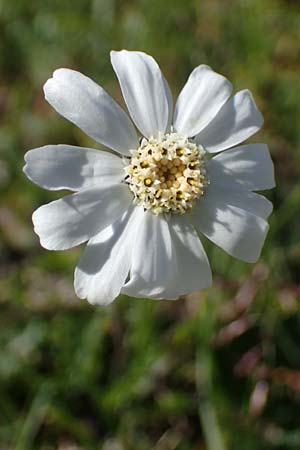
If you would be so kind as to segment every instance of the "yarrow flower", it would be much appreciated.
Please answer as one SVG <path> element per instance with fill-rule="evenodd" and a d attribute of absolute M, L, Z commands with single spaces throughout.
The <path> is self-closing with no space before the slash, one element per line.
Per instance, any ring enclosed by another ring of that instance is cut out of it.
<path fill-rule="evenodd" d="M 95 82 L 74 70 L 58 68 L 44 86 L 45 98 L 58 112 L 107 149 L 100 150 L 64 145 L 48 145 L 26 153 L 24 171 L 28 178 L 45 189 L 54 190 L 68 189 L 74 193 L 40 207 L 33 214 L 34 227 L 42 246 L 50 250 L 65 250 L 86 242 L 87 246 L 76 268 L 74 285 L 76 294 L 94 304 L 108 305 L 121 293 L 136 297 L 175 299 L 182 295 L 211 286 L 212 280 L 210 265 L 198 234 L 202 234 L 235 258 L 254 263 L 258 258 L 268 230 L 267 219 L 272 210 L 272 204 L 264 197 L 254 192 L 275 187 L 273 167 L 267 146 L 263 144 L 240 144 L 261 129 L 263 119 L 249 91 L 244 89 L 231 97 L 232 85 L 228 80 L 204 64 L 194 69 L 178 97 L 174 110 L 170 89 L 155 60 L 144 52 L 111 51 L 111 62 L 118 79 L 132 121 L 114 100 Z"/>

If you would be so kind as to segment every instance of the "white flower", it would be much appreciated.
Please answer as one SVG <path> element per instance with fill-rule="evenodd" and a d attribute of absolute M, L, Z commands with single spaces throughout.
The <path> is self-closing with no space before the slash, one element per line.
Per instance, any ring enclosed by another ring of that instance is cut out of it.
<path fill-rule="evenodd" d="M 75 272 L 75 289 L 78 296 L 92 303 L 108 305 L 121 293 L 137 297 L 175 299 L 182 295 L 211 286 L 211 272 L 208 260 L 198 235 L 202 233 L 232 256 L 248 262 L 254 262 L 258 259 L 268 228 L 266 220 L 272 210 L 272 204 L 264 197 L 253 192 L 274 187 L 273 167 L 266 144 L 253 144 L 239 145 L 259 130 L 263 121 L 250 92 L 245 89 L 232 96 L 232 84 L 205 64 L 194 69 L 178 97 L 174 111 L 171 93 L 167 83 L 154 59 L 142 52 L 123 51 L 111 53 L 111 61 L 120 83 L 122 92 L 132 120 L 143 137 L 139 140 L 134 126 L 128 116 L 104 90 L 90 79 L 75 71 L 67 69 L 57 69 L 44 86 L 45 98 L 59 113 L 79 127 L 91 137 L 115 152 L 110 152 L 64 145 L 50 145 L 29 151 L 25 156 L 26 164 L 24 170 L 29 179 L 44 188 L 51 190 L 67 189 L 76 192 L 41 207 L 33 213 L 34 227 L 42 246 L 50 250 L 65 250 L 89 241 Z"/>

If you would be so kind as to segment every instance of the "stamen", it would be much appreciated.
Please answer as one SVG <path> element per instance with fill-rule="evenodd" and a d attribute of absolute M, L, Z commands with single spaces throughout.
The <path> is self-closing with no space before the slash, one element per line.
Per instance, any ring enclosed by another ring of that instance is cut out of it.
<path fill-rule="evenodd" d="M 134 202 L 157 215 L 161 213 L 168 213 L 183 214 L 188 210 L 192 208 L 196 200 L 204 194 L 205 187 L 208 183 L 205 166 L 205 152 L 203 148 L 177 133 L 171 133 L 169 134 L 160 134 L 157 139 L 153 138 L 147 139 L 143 138 L 138 149 L 131 150 L 131 157 L 130 164 L 125 166 L 125 181 L 128 185 L 134 196 Z"/>

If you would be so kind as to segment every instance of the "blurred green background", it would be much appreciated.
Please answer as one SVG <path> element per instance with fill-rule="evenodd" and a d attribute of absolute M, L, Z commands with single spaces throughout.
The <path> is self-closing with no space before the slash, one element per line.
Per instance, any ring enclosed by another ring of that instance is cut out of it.
<path fill-rule="evenodd" d="M 0 303 L 0 450 L 68 450 L 91 449 L 118 450 L 281 450 L 300 449 L 300 324 L 299 307 L 300 285 L 300 193 L 299 174 L 300 134 L 300 2 L 296 0 L 131 0 L 0 0 Z M 23 156 L 28 149 L 47 144 L 65 143 L 86 146 L 95 146 L 81 131 L 54 112 L 43 98 L 42 86 L 56 68 L 67 67 L 79 70 L 98 82 L 122 104 L 120 90 L 109 61 L 109 50 L 122 48 L 143 50 L 156 57 L 176 96 L 192 69 L 200 63 L 208 64 L 232 80 L 235 90 L 250 88 L 265 118 L 264 129 L 254 140 L 268 143 L 275 163 L 277 188 L 266 195 L 275 203 L 270 230 L 259 264 L 253 266 L 235 260 L 205 241 L 214 274 L 214 287 L 174 303 L 121 298 L 107 309 L 93 307 L 75 298 L 72 282 L 73 271 L 81 249 L 65 252 L 50 252 L 41 248 L 32 230 L 31 213 L 40 205 L 61 195 L 44 191 L 31 183 L 22 174 Z"/>

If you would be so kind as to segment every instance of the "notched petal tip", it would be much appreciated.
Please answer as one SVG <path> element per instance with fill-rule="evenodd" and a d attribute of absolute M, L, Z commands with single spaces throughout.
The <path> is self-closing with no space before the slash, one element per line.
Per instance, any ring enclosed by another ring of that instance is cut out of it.
<path fill-rule="evenodd" d="M 23 167 L 22 168 L 23 173 L 29 178 L 28 174 L 27 173 L 29 163 L 29 159 L 30 155 L 28 154 L 32 151 L 30 150 L 26 152 L 24 156 L 24 161 L 25 163 Z"/>
<path fill-rule="evenodd" d="M 24 165 L 22 170 L 26 173 L 25 170 L 29 168 L 31 161 L 35 154 L 37 150 L 44 148 L 42 147 L 47 147 L 46 144 L 45 146 L 33 149 L 28 150 L 24 155 L 24 157 L 25 165 Z"/>
<path fill-rule="evenodd" d="M 210 66 L 206 64 L 201 64 L 197 67 L 199 68 L 197 69 L 206 70 L 214 71 L 211 66 Z"/>
<path fill-rule="evenodd" d="M 55 83 L 54 78 L 49 78 L 46 82 L 43 87 L 44 96 L 46 100 L 50 103 L 48 97 L 49 92 L 52 90 L 54 83 Z"/>
<path fill-rule="evenodd" d="M 52 78 L 49 79 L 58 79 L 66 74 L 79 73 L 73 69 L 63 67 L 61 68 L 55 69 L 52 75 Z"/>
<path fill-rule="evenodd" d="M 271 172 L 269 176 L 269 183 L 267 188 L 261 189 L 262 190 L 267 190 L 272 189 L 276 187 L 275 170 L 274 162 L 273 162 L 270 151 L 269 147 L 267 144 L 263 143 L 263 144 L 256 144 L 258 145 L 260 145 L 264 147 L 266 151 L 266 161 L 269 166 Z M 255 144 L 253 144 L 253 145 L 257 145 Z"/>
<path fill-rule="evenodd" d="M 260 259 L 264 244 L 270 227 L 268 223 L 265 220 L 265 225 L 264 232 L 260 248 L 258 250 L 257 254 L 249 257 L 246 260 L 246 257 L 242 258 L 241 258 L 234 256 L 235 257 L 238 259 L 248 263 L 255 263 Z"/>
<path fill-rule="evenodd" d="M 26 177 L 32 182 L 36 184 L 31 174 L 30 166 L 31 158 L 35 149 L 34 149 L 26 152 L 24 156 L 25 165 L 22 168 L 22 170 Z"/>
<path fill-rule="evenodd" d="M 101 301 L 100 299 L 95 293 L 93 289 L 89 289 L 86 284 L 82 283 L 81 277 L 82 273 L 78 266 L 75 268 L 74 275 L 74 290 L 77 297 L 82 300 L 85 300 L 90 304 L 94 306 L 96 305 L 100 306 L 104 306 L 106 307 L 110 305 L 115 301 L 117 297 L 115 298 L 109 298 L 108 296 L 105 298 L 101 298 Z"/>
<path fill-rule="evenodd" d="M 30 170 L 29 165 L 27 162 L 22 168 L 22 171 L 27 178 L 32 182 L 34 183 L 34 180 L 32 178 L 30 174 Z"/>
<path fill-rule="evenodd" d="M 268 188 L 266 189 L 274 189 L 276 187 L 275 170 L 274 164 L 271 158 L 271 154 L 270 156 L 271 164 L 271 169 L 272 173 L 270 177 L 270 184 Z"/>
<path fill-rule="evenodd" d="M 55 70 L 54 71 L 51 78 L 48 79 L 45 83 L 43 87 L 43 90 L 45 95 L 46 101 L 47 99 L 47 94 L 55 84 L 64 78 L 64 76 L 72 73 L 76 73 L 77 72 L 73 70 L 68 68 L 59 68 Z"/>
<path fill-rule="evenodd" d="M 246 94 L 249 98 L 249 102 L 251 106 L 255 109 L 256 114 L 257 114 L 255 118 L 256 120 L 256 124 L 258 128 L 257 132 L 263 126 L 264 122 L 264 118 L 260 110 L 259 109 L 252 93 L 249 89 L 245 89 L 239 92 L 242 93 Z"/>
<path fill-rule="evenodd" d="M 268 223 L 263 219 L 259 218 L 262 227 L 261 231 L 261 235 L 259 239 L 260 242 L 256 245 L 256 252 L 252 246 L 252 255 L 250 251 L 243 253 L 243 255 L 236 254 L 232 254 L 233 257 L 237 259 L 251 264 L 255 263 L 260 259 L 263 247 L 270 227 Z"/>
<path fill-rule="evenodd" d="M 80 278 L 79 275 L 78 277 L 80 271 L 79 271 L 78 267 L 76 267 L 74 273 L 74 290 L 77 297 L 83 300 L 84 300 L 88 297 L 87 296 L 84 290 L 84 286 L 79 282 Z M 91 303 L 90 301 L 89 303 Z"/>
<path fill-rule="evenodd" d="M 34 233 L 36 234 L 39 240 L 40 245 L 45 249 L 50 251 L 55 250 L 52 246 L 45 242 L 43 238 L 40 234 L 37 223 L 35 211 L 32 215 L 32 220 Z"/>
<path fill-rule="evenodd" d="M 56 247 L 53 241 L 49 241 L 44 235 L 43 237 L 40 227 L 40 223 L 39 225 L 40 218 L 39 216 L 45 205 L 43 205 L 33 212 L 32 217 L 32 221 L 33 225 L 34 233 L 38 236 L 40 244 L 44 249 L 52 251 L 59 250 L 66 250 L 63 248 L 56 248 Z"/>
<path fill-rule="evenodd" d="M 35 184 L 40 185 L 35 179 L 35 178 L 32 174 L 32 161 L 34 164 L 34 157 L 38 151 L 49 146 L 46 146 L 48 145 L 41 147 L 29 150 L 25 153 L 24 158 L 25 164 L 22 168 L 23 173 L 24 173 L 29 180 Z"/>
<path fill-rule="evenodd" d="M 228 82 L 231 88 L 233 89 L 232 83 L 231 83 L 225 75 L 219 72 L 207 64 L 201 64 L 194 68 L 190 75 L 193 76 L 197 75 L 197 71 L 201 70 L 205 71 L 206 70 L 210 71 L 217 75 L 221 77 Z"/>
<path fill-rule="evenodd" d="M 110 56 L 113 56 L 119 54 L 129 54 L 127 55 L 133 54 L 137 54 L 144 55 L 154 60 L 154 58 L 150 55 L 143 51 L 137 50 L 132 50 L 122 49 L 120 50 L 111 50 L 110 52 Z"/>

